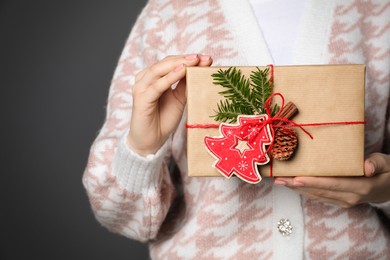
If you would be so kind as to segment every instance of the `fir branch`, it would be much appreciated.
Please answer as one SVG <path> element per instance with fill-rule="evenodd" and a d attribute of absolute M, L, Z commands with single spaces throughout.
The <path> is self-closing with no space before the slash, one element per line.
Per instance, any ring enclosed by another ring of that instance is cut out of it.
<path fill-rule="evenodd" d="M 249 115 L 263 114 L 266 113 L 264 105 L 266 101 L 272 93 L 272 83 L 270 78 L 268 80 L 269 68 L 262 70 L 256 67 L 257 71 L 252 71 L 249 79 L 247 79 L 242 75 L 240 70 L 233 67 L 226 70 L 219 69 L 217 73 L 212 74 L 214 84 L 221 86 L 226 89 L 218 93 L 222 95 L 227 99 L 225 100 L 221 100 L 217 105 L 217 109 L 216 113 L 213 117 L 218 121 L 233 123 L 236 122 L 238 115 L 244 114 Z M 275 104 L 271 109 L 271 114 L 275 115 L 280 108 Z"/>
<path fill-rule="evenodd" d="M 274 116 L 278 113 L 280 109 L 279 105 L 276 104 L 275 103 L 271 109 L 271 115 Z"/>
<path fill-rule="evenodd" d="M 216 73 L 211 76 L 214 78 L 214 84 L 220 85 L 227 89 L 218 93 L 222 95 L 226 98 L 230 100 L 234 100 L 234 103 L 240 106 L 245 106 L 250 107 L 252 111 L 257 111 L 257 104 L 255 101 L 251 92 L 249 79 L 247 79 L 242 75 L 240 70 L 239 70 L 234 67 L 230 67 L 229 69 L 224 71 L 221 69 Z"/>
<path fill-rule="evenodd" d="M 271 82 L 271 79 L 267 79 L 267 77 L 269 73 L 269 68 L 264 69 L 263 71 L 257 67 L 255 68 L 258 70 L 252 72 L 250 76 L 253 94 L 256 98 L 256 102 L 259 109 L 258 114 L 262 114 L 266 113 L 265 108 L 265 103 L 271 94 L 273 85 Z"/>
<path fill-rule="evenodd" d="M 217 104 L 217 108 L 216 115 L 214 116 L 216 121 L 228 122 L 229 123 L 234 123 L 237 121 L 237 117 L 240 115 L 246 114 L 247 115 L 252 114 L 252 110 L 250 108 L 243 106 L 239 106 L 233 101 L 226 100 L 222 100 Z"/>

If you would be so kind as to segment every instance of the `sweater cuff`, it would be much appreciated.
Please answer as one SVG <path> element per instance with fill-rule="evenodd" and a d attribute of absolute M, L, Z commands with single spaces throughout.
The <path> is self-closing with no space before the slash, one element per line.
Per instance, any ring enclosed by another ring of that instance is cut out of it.
<path fill-rule="evenodd" d="M 113 173 L 117 178 L 120 186 L 130 192 L 141 193 L 157 186 L 163 165 L 164 159 L 170 146 L 171 138 L 168 138 L 162 147 L 154 154 L 149 155 L 145 157 L 138 154 L 129 148 L 126 141 L 126 133 L 119 141 L 113 162 Z"/>
<path fill-rule="evenodd" d="M 388 202 L 380 203 L 370 203 L 370 205 L 381 210 L 386 216 L 390 217 L 390 201 L 386 201 Z"/>

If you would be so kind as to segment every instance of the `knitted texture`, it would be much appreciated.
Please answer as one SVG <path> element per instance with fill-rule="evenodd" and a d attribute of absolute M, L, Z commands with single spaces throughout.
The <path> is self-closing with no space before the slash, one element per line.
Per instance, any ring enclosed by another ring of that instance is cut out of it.
<path fill-rule="evenodd" d="M 390 125 L 386 125 L 386 109 L 389 105 L 390 75 L 389 71 L 390 65 L 390 1 L 360 1 L 350 0 L 348 1 L 338 1 L 334 11 L 334 20 L 332 24 L 328 49 L 330 57 L 329 63 L 365 63 L 367 67 L 366 92 L 366 110 L 365 147 L 366 153 L 381 151 L 389 153 L 388 146 L 389 139 L 384 140 L 384 135 L 379 133 L 389 132 Z M 306 220 L 306 258 L 311 259 L 326 258 L 341 259 L 345 258 L 356 259 L 389 259 L 389 235 L 387 234 L 385 240 L 375 239 L 377 235 L 377 226 L 367 219 L 377 219 L 375 211 L 363 205 L 346 211 L 320 203 L 312 201 L 305 201 L 304 205 Z M 341 242 L 349 249 L 344 251 L 339 250 Z M 375 246 L 372 241 L 376 241 L 378 248 L 383 250 L 373 250 Z M 339 225 L 344 221 L 350 225 L 348 227 Z"/>
<path fill-rule="evenodd" d="M 386 119 L 386 108 L 389 104 L 390 78 L 389 68 L 390 66 L 390 2 L 378 0 L 374 1 L 357 1 L 350 0 L 339 2 L 334 11 L 334 20 L 332 24 L 330 40 L 328 46 L 330 57 L 329 63 L 363 63 L 367 65 L 366 82 L 367 86 L 366 91 L 366 105 L 365 118 L 367 125 L 365 130 L 366 152 L 371 152 L 385 150 L 386 153 L 390 153 L 389 147 L 390 139 L 384 140 L 385 135 L 378 133 L 385 133 L 389 138 L 389 132 L 390 124 Z"/>
<path fill-rule="evenodd" d="M 186 53 L 204 53 L 213 56 L 216 65 L 248 65 L 249 57 L 241 54 L 237 33 L 227 23 L 232 17 L 226 17 L 226 5 L 233 1 L 199 0 L 190 1 L 168 0 L 151 0 L 142 11 L 126 43 L 113 78 L 108 100 L 106 121 L 91 148 L 88 164 L 83 176 L 83 183 L 87 191 L 93 211 L 98 221 L 110 230 L 136 240 L 149 242 L 151 258 L 156 259 L 268 259 L 277 258 L 284 254 L 285 259 L 345 259 L 390 259 L 390 238 L 373 207 L 366 204 L 349 209 L 344 209 L 310 200 L 301 199 L 293 192 L 272 185 L 272 180 L 266 179 L 257 185 L 246 184 L 237 179 L 187 177 L 186 138 L 185 115 L 172 137 L 156 155 L 145 158 L 135 155 L 126 146 L 123 139 L 127 132 L 130 119 L 132 103 L 132 87 L 136 73 L 167 55 Z M 390 55 L 390 1 L 385 0 L 338 0 L 334 8 L 328 42 L 323 43 L 329 57 L 328 63 L 367 63 L 367 103 L 366 152 L 389 152 L 385 136 L 390 134 L 390 124 L 386 125 L 386 111 L 389 99 Z M 181 175 L 183 192 L 181 207 L 172 207 L 174 200 L 181 191 L 174 187 L 169 172 L 169 159 L 171 155 L 176 162 Z M 291 237 L 286 238 L 281 236 L 276 227 L 280 214 L 290 219 L 293 226 Z M 291 198 L 297 198 L 294 203 L 288 203 Z M 295 212 L 303 214 L 301 218 Z M 262 60 L 257 65 L 264 65 Z M 242 6 L 249 4 L 243 1 Z"/>

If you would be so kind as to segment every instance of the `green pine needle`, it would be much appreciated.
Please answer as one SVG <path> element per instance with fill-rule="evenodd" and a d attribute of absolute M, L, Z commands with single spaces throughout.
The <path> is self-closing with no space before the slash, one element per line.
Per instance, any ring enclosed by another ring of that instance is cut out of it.
<path fill-rule="evenodd" d="M 218 105 L 217 103 L 217 107 L 218 113 L 214 116 L 216 121 L 220 121 L 224 122 L 228 121 L 230 123 L 234 123 L 237 121 L 237 117 L 240 115 L 245 114 L 251 114 L 252 110 L 247 107 L 238 105 L 233 101 L 223 100 L 222 99 Z"/>
<path fill-rule="evenodd" d="M 269 68 L 262 70 L 256 67 L 257 70 L 251 72 L 250 79 L 247 79 L 242 75 L 240 70 L 234 67 L 231 67 L 226 70 L 219 69 L 217 73 L 212 74 L 214 84 L 222 86 L 227 89 L 218 93 L 224 96 L 227 100 L 221 100 L 217 107 L 216 115 L 212 116 L 217 121 L 233 123 L 237 121 L 238 115 L 257 115 L 266 113 L 264 105 L 266 101 L 272 93 L 272 82 L 268 78 Z M 277 105 L 272 106 L 272 115 L 275 115 L 279 109 Z"/>

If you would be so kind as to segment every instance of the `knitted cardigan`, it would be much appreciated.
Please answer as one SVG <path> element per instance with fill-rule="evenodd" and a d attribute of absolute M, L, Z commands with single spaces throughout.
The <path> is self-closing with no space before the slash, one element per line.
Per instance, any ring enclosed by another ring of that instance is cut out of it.
<path fill-rule="evenodd" d="M 237 178 L 227 179 L 221 178 L 187 177 L 185 114 L 176 131 L 156 154 L 142 157 L 131 151 L 124 141 L 130 121 L 134 75 L 139 71 L 168 55 L 189 53 L 204 53 L 212 56 L 216 65 L 264 65 L 274 63 L 259 26 L 248 1 L 226 0 L 199 0 L 191 1 L 169 0 L 150 0 L 140 15 L 126 43 L 113 78 L 109 94 L 106 120 L 90 151 L 90 155 L 83 179 L 94 213 L 98 221 L 110 230 L 136 240 L 149 242 L 151 258 L 156 259 L 343 259 L 390 259 L 390 234 L 384 223 L 378 216 L 377 207 L 390 218 L 390 202 L 376 205 L 363 204 L 347 209 L 303 198 L 289 188 L 274 186 L 272 179 L 265 179 L 257 185 L 246 184 Z M 390 0 L 328 0 L 324 1 L 310 1 L 310 6 L 304 13 L 304 31 L 298 36 L 300 44 L 293 51 L 295 64 L 365 63 L 367 67 L 365 153 L 380 152 L 389 153 L 390 127 L 389 117 L 390 61 Z M 276 227 L 279 219 L 288 219 L 292 226 L 292 235 L 282 236 Z M 170 172 L 170 158 L 174 158 L 179 171 Z M 176 187 L 171 180 L 180 174 L 182 185 Z"/>

